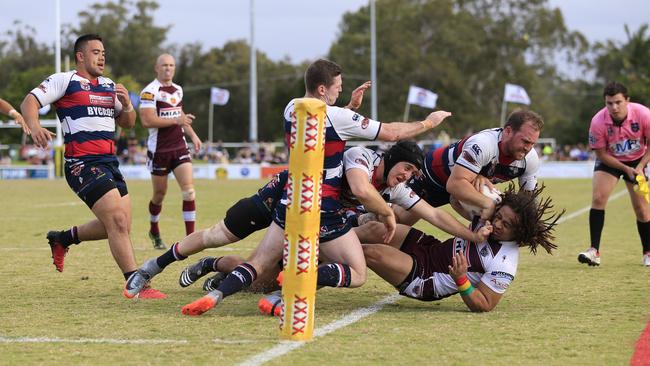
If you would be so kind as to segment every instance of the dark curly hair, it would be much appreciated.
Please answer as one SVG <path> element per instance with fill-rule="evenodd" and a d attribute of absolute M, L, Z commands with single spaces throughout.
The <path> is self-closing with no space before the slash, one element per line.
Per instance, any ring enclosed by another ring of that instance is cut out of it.
<path fill-rule="evenodd" d="M 521 190 L 516 191 L 514 183 L 511 182 L 508 187 L 503 193 L 501 203 L 497 205 L 496 210 L 504 206 L 508 206 L 518 215 L 519 219 L 514 228 L 514 238 L 520 247 L 530 247 L 530 251 L 535 255 L 539 246 L 543 247 L 550 255 L 557 246 L 552 242 L 555 238 L 553 232 L 559 218 L 565 213 L 564 209 L 559 213 L 549 213 L 549 210 L 554 208 L 550 197 L 537 199 L 546 186 L 537 187 L 532 191 Z"/>

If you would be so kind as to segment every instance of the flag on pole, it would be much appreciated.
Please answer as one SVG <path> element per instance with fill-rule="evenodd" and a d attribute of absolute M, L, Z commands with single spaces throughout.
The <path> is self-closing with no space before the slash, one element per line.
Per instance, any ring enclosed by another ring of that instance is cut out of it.
<path fill-rule="evenodd" d="M 437 101 L 438 95 L 432 91 L 415 86 L 411 85 L 409 91 L 407 102 L 409 104 L 414 104 L 426 108 L 435 108 Z"/>
<path fill-rule="evenodd" d="M 228 100 L 229 100 L 230 94 L 228 90 L 219 88 L 217 87 L 211 87 L 211 96 L 210 98 L 211 104 L 218 105 L 223 105 L 227 104 Z"/>
<path fill-rule="evenodd" d="M 525 89 L 518 85 L 506 83 L 504 93 L 504 102 L 510 102 L 528 105 L 531 103 L 530 99 Z"/>

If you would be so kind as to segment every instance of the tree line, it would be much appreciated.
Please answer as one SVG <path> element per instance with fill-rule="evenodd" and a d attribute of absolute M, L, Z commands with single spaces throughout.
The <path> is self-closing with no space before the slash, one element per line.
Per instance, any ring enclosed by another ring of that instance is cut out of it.
<path fill-rule="evenodd" d="M 378 113 L 381 121 L 396 121 L 402 118 L 409 85 L 414 84 L 434 91 L 439 94 L 438 107 L 453 112 L 453 119 L 443 127 L 449 135 L 459 137 L 470 132 L 499 125 L 504 83 L 519 84 L 527 90 L 532 100 L 531 108 L 545 116 L 546 125 L 541 137 L 554 137 L 561 143 L 585 142 L 591 116 L 603 106 L 602 87 L 608 80 L 616 80 L 628 85 L 633 101 L 650 105 L 650 37 L 647 23 L 634 31 L 623 25 L 628 39 L 624 42 L 609 40 L 592 44 L 579 32 L 568 29 L 560 10 L 550 6 L 546 0 L 376 0 Z M 213 85 L 229 89 L 232 97 L 227 105 L 215 109 L 214 138 L 225 141 L 244 141 L 248 138 L 250 45 L 244 40 L 233 40 L 220 47 L 204 50 L 200 43 L 167 44 L 168 25 L 156 26 L 154 16 L 158 3 L 148 0 L 118 0 L 93 5 L 78 14 L 79 24 L 64 26 L 62 51 L 69 56 L 74 69 L 73 42 L 79 34 L 96 33 L 102 35 L 107 51 L 107 75 L 137 93 L 154 78 L 153 64 L 158 54 L 168 52 L 176 56 L 177 68 L 175 80 L 185 89 L 185 110 L 198 116 L 193 126 L 201 138 L 207 138 L 209 88 Z M 0 41 L 0 96 L 17 106 L 28 91 L 53 72 L 53 48 L 39 41 L 34 29 L 16 21 Z M 304 92 L 302 75 L 308 63 L 294 63 L 289 60 L 274 61 L 257 50 L 258 94 L 258 135 L 260 141 L 278 141 L 282 139 L 281 118 L 284 106 L 292 98 L 302 96 Z M 355 86 L 368 79 L 370 74 L 370 13 L 368 6 L 346 13 L 340 23 L 339 36 L 329 48 L 328 58 L 340 64 L 344 71 L 344 92 L 338 102 L 345 104 Z M 20 142 L 20 130 L 3 130 L 1 143 Z M 412 105 L 411 119 L 423 118 L 429 111 Z M 369 117 L 371 95 L 367 95 L 360 112 Z M 134 134 L 145 137 L 146 131 L 138 124 Z M 578 70 L 575 75 L 567 76 L 563 69 Z M 508 104 L 509 111 L 519 106 Z"/>

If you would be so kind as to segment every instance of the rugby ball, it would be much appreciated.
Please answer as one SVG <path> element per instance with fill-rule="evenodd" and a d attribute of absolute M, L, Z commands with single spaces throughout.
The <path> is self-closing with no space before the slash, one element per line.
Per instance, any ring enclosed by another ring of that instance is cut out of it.
<path fill-rule="evenodd" d="M 486 196 L 490 198 L 497 204 L 501 202 L 501 192 L 495 188 L 491 191 L 487 185 L 481 185 L 481 193 Z M 459 200 L 458 201 L 463 209 L 472 216 L 480 216 L 481 208 L 477 206 L 467 203 L 463 202 Z"/>

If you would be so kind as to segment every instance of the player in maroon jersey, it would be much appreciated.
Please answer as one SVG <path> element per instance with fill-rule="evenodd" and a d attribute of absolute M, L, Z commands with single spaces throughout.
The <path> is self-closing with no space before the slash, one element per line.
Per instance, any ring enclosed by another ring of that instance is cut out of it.
<path fill-rule="evenodd" d="M 195 195 L 191 157 L 184 135 L 189 135 L 196 150 L 200 149 L 201 141 L 191 126 L 195 115 L 183 113 L 183 89 L 172 81 L 175 73 L 175 60 L 170 54 L 162 54 L 157 59 L 155 68 L 157 77 L 141 91 L 139 109 L 142 125 L 149 129 L 147 165 L 150 171 L 153 187 L 153 194 L 149 204 L 150 222 L 149 236 L 155 249 L 166 249 L 165 245 L 161 238 L 158 224 L 164 198 L 167 191 L 168 173 L 173 173 L 181 189 L 183 217 L 187 236 L 195 230 L 196 212 Z"/>

